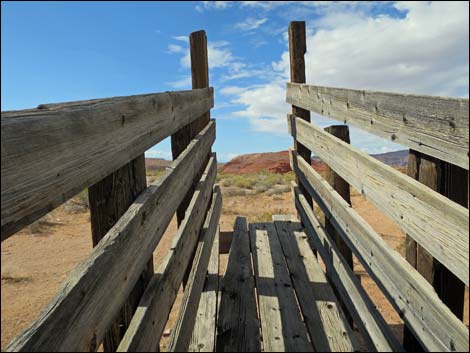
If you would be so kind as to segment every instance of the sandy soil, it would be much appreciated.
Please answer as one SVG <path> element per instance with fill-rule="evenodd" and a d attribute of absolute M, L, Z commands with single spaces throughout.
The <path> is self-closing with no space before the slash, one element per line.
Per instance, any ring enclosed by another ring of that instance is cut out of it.
<path fill-rule="evenodd" d="M 53 297 L 72 268 L 86 257 L 91 251 L 91 238 L 88 212 L 71 213 L 62 206 L 50 214 L 50 221 L 42 234 L 33 233 L 27 229 L 1 243 L 1 347 L 3 351 L 8 342 L 38 316 L 41 310 Z M 228 239 L 236 216 L 241 215 L 248 216 L 249 222 L 270 221 L 272 214 L 295 214 L 290 192 L 276 195 L 239 196 L 225 197 L 222 217 L 220 223 L 224 239 Z M 359 195 L 353 194 L 352 200 L 354 208 L 376 229 L 393 248 L 404 254 L 404 235 L 391 221 L 387 219 L 374 207 Z M 361 276 L 362 283 L 386 319 L 400 338 L 402 321 L 356 260 L 355 269 Z M 174 220 L 154 253 L 155 268 L 161 263 L 169 248 L 176 228 L 176 221 Z M 167 329 L 168 334 L 178 313 L 177 309 L 182 297 L 181 292 L 171 313 Z M 227 255 L 221 257 L 221 269 L 225 268 Z M 166 349 L 167 337 L 162 339 L 162 350 Z M 465 320 L 468 325 L 468 305 Z"/>

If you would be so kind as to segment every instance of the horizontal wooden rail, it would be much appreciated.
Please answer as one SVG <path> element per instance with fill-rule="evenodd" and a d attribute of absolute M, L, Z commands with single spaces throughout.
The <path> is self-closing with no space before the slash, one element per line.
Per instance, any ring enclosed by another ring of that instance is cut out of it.
<path fill-rule="evenodd" d="M 92 185 L 143 153 L 149 148 L 206 113 L 213 105 L 213 88 L 195 90 L 110 98 L 57 104 L 42 105 L 35 109 L 1 112 L 1 236 L 2 240 L 34 221 L 88 187 Z"/>
<path fill-rule="evenodd" d="M 314 152 L 337 173 L 364 196 L 371 201 L 385 214 L 394 220 L 416 241 L 468 286 L 469 282 L 469 217 L 467 209 L 422 184 L 335 137 L 325 132 L 321 129 L 294 116 L 290 116 L 290 129 L 295 138 Z"/>
<path fill-rule="evenodd" d="M 374 304 L 359 282 L 354 273 L 347 263 L 334 241 L 319 222 L 296 184 L 292 183 L 292 190 L 294 194 L 295 205 L 306 231 L 311 246 L 319 252 L 326 267 L 327 276 L 334 285 L 365 340 L 366 344 L 374 350 L 380 352 L 403 351 L 403 347 L 400 344 Z"/>
<path fill-rule="evenodd" d="M 311 195 L 325 214 L 338 233 L 347 244 L 382 290 L 388 299 L 425 348 L 430 351 L 468 351 L 469 333 L 466 327 L 439 298 L 429 283 L 402 257 L 396 251 L 392 250 L 374 229 L 366 222 L 360 216 L 314 169 L 299 157 L 296 152 L 291 150 L 291 157 L 292 167 L 299 179 L 303 181 Z"/>
<path fill-rule="evenodd" d="M 215 122 L 211 121 L 206 127 L 190 144 L 187 148 L 172 164 L 165 174 L 156 182 L 143 191 L 116 224 L 98 244 L 87 259 L 72 271 L 55 298 L 34 323 L 7 347 L 7 351 L 94 351 L 102 341 L 107 330 L 126 300 L 171 220 L 185 194 L 192 184 L 197 172 L 204 165 L 215 137 Z"/>
<path fill-rule="evenodd" d="M 287 83 L 286 99 L 288 103 L 298 106 L 363 129 L 372 133 L 426 154 L 459 166 L 469 170 L 469 99 L 447 98 L 431 96 L 357 90 L 315 86 L 291 83 Z"/>
<path fill-rule="evenodd" d="M 200 300 L 204 284 L 213 247 L 214 239 L 219 236 L 219 221 L 222 209 L 222 194 L 219 186 L 215 186 L 211 207 L 206 217 L 202 231 L 196 249 L 190 274 L 184 290 L 184 295 L 176 324 L 173 330 L 167 350 L 173 352 L 187 352 L 190 344 Z M 215 322 L 215 317 L 211 317 L 210 320 Z M 205 332 L 206 336 L 211 332 Z"/>
<path fill-rule="evenodd" d="M 165 260 L 153 277 L 144 293 L 130 324 L 117 350 L 121 352 L 156 352 L 159 348 L 159 343 L 170 312 L 195 248 L 202 228 L 208 206 L 212 198 L 212 192 L 217 172 L 217 161 L 213 153 L 190 201 L 186 214 L 173 240 L 171 248 Z"/>

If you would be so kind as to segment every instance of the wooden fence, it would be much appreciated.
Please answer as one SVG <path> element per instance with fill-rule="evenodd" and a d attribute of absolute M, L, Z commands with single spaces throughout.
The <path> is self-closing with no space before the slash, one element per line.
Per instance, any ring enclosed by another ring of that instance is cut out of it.
<path fill-rule="evenodd" d="M 216 155 L 210 151 L 216 135 L 215 121 L 210 119 L 209 112 L 214 103 L 213 89 L 208 86 L 207 43 L 205 31 L 191 33 L 190 42 L 193 84 L 193 90 L 41 105 L 35 109 L 1 112 L 1 239 L 6 239 L 85 189 L 89 189 L 93 242 L 95 246 L 87 259 L 72 271 L 57 295 L 34 323 L 9 344 L 7 351 L 95 351 L 102 342 L 106 351 L 143 350 L 158 350 L 160 338 L 176 295 L 183 281 L 194 301 L 187 303 L 183 325 L 193 322 L 213 246 L 221 212 L 221 192 L 214 184 L 217 171 Z M 173 163 L 155 183 L 146 185 L 144 152 L 168 136 L 172 136 Z M 176 212 L 179 226 L 169 253 L 155 274 L 152 260 L 154 251 Z M 187 331 L 173 336 L 174 343 L 188 345 Z"/>
<path fill-rule="evenodd" d="M 241 288 L 254 295 L 254 282 L 248 236 L 235 226 L 235 243 L 244 245 L 245 253 L 239 258 L 237 246 L 230 258 L 221 303 L 229 305 L 230 323 L 224 322 L 226 306 L 222 305 L 222 326 L 218 324 L 218 225 L 222 204 L 221 190 L 216 186 L 217 160 L 211 150 L 215 137 L 215 121 L 209 118 L 215 95 L 209 85 L 206 35 L 201 30 L 190 35 L 193 90 L 44 105 L 29 110 L 1 112 L 1 240 L 6 239 L 85 189 L 89 190 L 93 242 L 94 248 L 88 258 L 73 270 L 54 299 L 33 324 L 10 343 L 7 351 L 95 351 L 103 343 L 105 351 L 157 351 L 163 331 L 180 286 L 184 283 L 184 295 L 177 322 L 169 343 L 169 351 L 233 346 L 222 343 L 243 333 L 234 346 L 260 350 L 258 312 L 264 313 L 261 330 L 265 347 L 277 347 L 279 326 L 271 330 L 270 309 L 258 311 L 256 300 L 246 301 L 237 289 Z M 304 55 L 306 51 L 305 22 L 292 22 L 289 28 L 291 82 L 287 84 L 287 102 L 294 106 L 287 122 L 296 147 L 290 150 L 291 165 L 297 177 L 292 189 L 296 207 L 310 245 L 323 258 L 327 276 L 347 313 L 348 319 L 358 327 L 367 345 L 378 351 L 400 351 L 419 348 L 432 351 L 468 351 L 469 331 L 462 321 L 463 292 L 469 283 L 468 150 L 469 144 L 469 100 L 462 99 L 363 91 L 306 85 Z M 310 122 L 310 110 L 410 147 L 412 151 L 408 176 L 380 162 L 349 144 L 348 129 L 336 127 L 324 131 Z M 349 203 L 349 185 L 353 187 L 400 227 L 408 235 L 406 259 L 392 249 Z M 405 342 L 399 342 L 354 273 L 351 261 L 354 254 L 405 322 Z M 170 135 L 174 162 L 156 182 L 146 186 L 144 152 Z M 302 329 L 304 319 L 311 332 L 323 324 L 311 314 L 309 291 L 294 296 L 293 290 L 280 288 L 279 293 L 290 293 L 291 309 L 301 305 L 304 315 L 296 321 Z M 176 213 L 179 228 L 166 258 L 155 273 L 152 259 L 154 250 Z M 291 273 L 286 270 L 280 283 L 289 284 L 292 275 L 294 286 L 300 288 L 310 279 L 296 276 L 294 256 L 286 256 Z M 310 166 L 312 151 L 330 167 L 327 181 Z M 326 220 L 323 225 L 312 210 L 313 202 L 323 211 Z M 427 180 L 425 165 L 434 167 L 433 182 Z M 312 336 L 316 347 L 329 347 L 328 342 Z M 270 253 L 255 246 L 251 250 L 254 257 Z M 290 250 L 286 238 L 281 236 L 282 249 Z M 244 313 L 250 314 L 252 327 L 244 321 Z M 331 332 L 339 332 L 332 321 L 328 319 Z M 197 322 L 197 313 L 203 313 L 205 322 Z M 226 327 L 217 341 L 217 327 Z M 203 287 L 217 288 L 204 294 Z M 325 308 L 324 318 L 334 305 Z M 283 255 L 273 262 L 283 263 Z"/>
<path fill-rule="evenodd" d="M 318 251 L 327 267 L 327 272 L 346 308 L 369 342 L 379 350 L 397 349 L 396 342 L 348 265 L 348 252 L 355 255 L 403 319 L 412 338 L 405 337 L 405 349 L 411 348 L 413 339 L 427 351 L 468 351 L 469 337 L 468 329 L 440 298 L 432 280 L 426 278 L 400 255 L 388 246 L 382 238 L 319 173 L 310 166 L 310 152 L 315 153 L 340 177 L 391 219 L 437 262 L 448 270 L 452 281 L 460 281 L 459 293 L 451 294 L 460 298 L 458 303 L 463 310 L 463 292 L 469 281 L 469 228 L 468 195 L 469 99 L 448 98 L 314 86 L 293 80 L 287 84 L 286 99 L 293 107 L 293 114 L 288 115 L 289 131 L 298 145 L 303 147 L 290 150 L 291 164 L 301 188 L 294 184 L 293 188 L 296 208 L 313 245 Z M 464 169 L 461 194 L 468 200 L 461 205 L 418 181 L 386 165 L 320 128 L 296 113 L 300 109 L 309 110 L 354 126 L 403 145 L 421 153 Z M 341 249 L 330 232 L 319 222 L 310 205 L 310 196 L 323 212 L 327 221 L 349 249 Z M 293 22 L 290 29 L 291 73 L 296 71 L 295 67 L 304 63 L 297 59 L 293 37 L 295 33 L 305 33 L 305 23 Z M 305 52 L 305 43 L 297 43 Z M 305 35 L 296 35 L 305 41 Z M 303 158 L 306 149 L 308 158 Z"/>

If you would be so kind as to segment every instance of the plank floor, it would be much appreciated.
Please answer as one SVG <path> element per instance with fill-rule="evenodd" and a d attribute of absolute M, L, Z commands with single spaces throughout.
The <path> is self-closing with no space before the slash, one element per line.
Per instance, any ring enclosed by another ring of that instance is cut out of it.
<path fill-rule="evenodd" d="M 200 307 L 204 313 L 207 307 L 216 308 L 216 315 L 197 315 L 196 326 L 200 329 L 194 330 L 189 351 L 218 351 L 227 352 L 240 351 L 251 352 L 338 351 L 351 352 L 359 349 L 355 336 L 351 329 L 328 281 L 307 241 L 300 224 L 290 216 L 273 216 L 273 222 L 248 224 L 245 218 L 239 216 L 235 223 L 232 243 L 226 272 L 222 277 L 219 273 L 218 289 L 214 284 L 214 277 L 217 272 L 213 267 L 207 279 L 211 283 L 205 287 Z M 209 327 L 216 327 L 215 332 Z"/>

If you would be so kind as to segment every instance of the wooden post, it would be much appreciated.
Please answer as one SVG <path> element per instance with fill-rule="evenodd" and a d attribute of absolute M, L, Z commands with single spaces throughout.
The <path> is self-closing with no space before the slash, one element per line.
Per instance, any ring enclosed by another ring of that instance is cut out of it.
<path fill-rule="evenodd" d="M 411 177 L 417 180 L 463 206 L 468 208 L 468 171 L 462 168 L 426 155 L 410 149 L 407 174 Z M 465 285 L 454 275 L 450 271 L 437 261 L 422 247 L 415 242 L 412 238 L 406 235 L 406 258 L 410 264 L 418 270 L 428 282 L 432 284 L 440 298 L 451 310 L 458 317 L 463 320 Z M 424 350 L 409 329 L 405 325 L 404 334 L 404 348 L 409 351 L 413 350 L 418 351 Z"/>
<path fill-rule="evenodd" d="M 350 193 L 350 185 L 327 165 L 326 164 L 325 178 L 328 182 L 342 197 L 349 204 L 351 204 Z M 354 272 L 352 251 L 337 232 L 334 227 L 328 219 L 325 219 L 325 230 L 334 240 L 339 250 L 349 266 Z M 329 133 L 347 143 L 350 143 L 349 129 L 347 125 L 334 125 L 325 128 L 324 130 Z M 353 322 L 352 318 L 342 300 L 341 303 L 342 307 L 352 327 Z"/>
<path fill-rule="evenodd" d="M 208 65 L 207 42 L 206 34 L 204 30 L 200 30 L 190 34 L 190 55 L 191 61 L 192 89 L 196 89 L 209 87 L 209 74 Z M 190 124 L 184 127 L 171 136 L 172 154 L 174 160 L 183 152 L 190 142 L 207 124 L 210 120 L 210 112 L 207 112 Z M 193 184 L 181 203 L 177 211 L 177 222 L 179 227 L 185 216 L 185 213 L 192 197 L 198 181 L 202 175 L 205 166 L 199 172 L 193 183 Z M 191 268 L 189 264 L 183 280 L 183 286 L 185 287 Z M 211 153 L 206 157 L 208 162 Z"/>
<path fill-rule="evenodd" d="M 92 238 L 93 246 L 96 246 L 103 237 L 122 216 L 137 197 L 146 187 L 145 156 L 141 155 L 111 174 L 89 188 L 89 197 Z M 105 351 L 116 351 L 117 348 L 130 322 L 144 291 L 154 272 L 153 267 L 153 258 L 150 258 L 146 268 L 139 279 L 113 325 L 110 327 L 103 343 Z"/>
<path fill-rule="evenodd" d="M 305 21 L 294 21 L 290 23 L 288 32 L 289 36 L 290 69 L 291 82 L 296 83 L 306 83 L 305 68 L 305 62 L 304 57 L 306 50 L 306 36 Z M 294 139 L 294 147 L 301 157 L 305 159 L 311 165 L 311 151 L 306 147 Z M 292 113 L 296 116 L 306 121 L 310 122 L 310 111 L 294 106 L 292 106 Z M 297 178 L 297 182 L 308 203 L 313 207 L 312 199 L 302 184 L 301 184 Z"/>
<path fill-rule="evenodd" d="M 205 30 L 201 30 L 190 34 L 190 51 L 191 63 L 192 85 L 192 89 L 204 88 L 209 87 L 208 56 L 207 53 L 207 40 Z M 184 127 L 171 136 L 172 153 L 173 159 L 176 159 L 185 149 L 193 138 L 206 126 L 210 119 L 210 112 L 207 112 L 192 123 Z M 177 211 L 177 221 L 179 225 L 184 218 L 185 212 L 188 206 L 195 188 L 195 183 L 182 202 Z M 203 167 L 198 177 L 194 180 L 199 180 L 204 168 Z M 207 160 L 209 160 L 209 153 Z"/>

